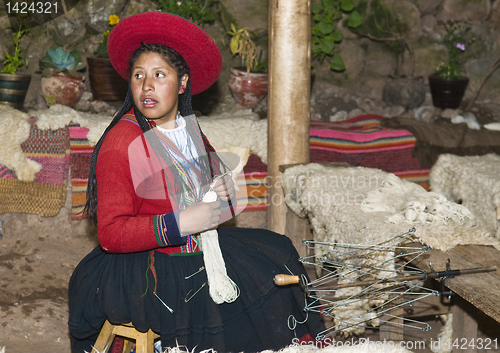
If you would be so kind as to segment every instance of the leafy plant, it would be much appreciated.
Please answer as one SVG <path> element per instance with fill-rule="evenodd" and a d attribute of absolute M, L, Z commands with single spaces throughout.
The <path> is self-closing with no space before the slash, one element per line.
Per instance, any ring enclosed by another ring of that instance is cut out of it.
<path fill-rule="evenodd" d="M 409 50 L 410 60 L 410 70 L 409 77 L 413 76 L 414 68 L 414 51 L 408 36 L 409 29 L 407 24 L 399 19 L 389 8 L 385 6 L 378 0 L 374 0 L 370 2 L 363 0 L 358 4 L 358 8 L 363 20 L 363 24 L 353 31 L 357 34 L 366 37 L 372 40 L 385 43 L 389 49 L 396 55 L 397 62 L 395 76 L 401 75 L 401 64 L 405 49 Z"/>
<path fill-rule="evenodd" d="M 350 14 L 346 23 L 348 28 L 358 28 L 362 23 L 362 18 L 357 10 L 355 10 L 355 3 L 351 0 L 321 0 L 321 3 L 312 3 L 311 10 L 313 16 L 312 37 L 312 56 L 320 62 L 326 58 L 330 58 L 330 69 L 337 71 L 341 71 L 345 69 L 345 64 L 339 52 L 335 50 L 335 44 L 341 42 L 343 38 L 342 31 L 336 26 L 346 14 Z"/>
<path fill-rule="evenodd" d="M 61 72 L 73 76 L 77 76 L 79 71 L 85 69 L 85 64 L 81 60 L 81 56 L 80 52 L 76 50 L 72 50 L 69 52 L 64 51 L 61 47 L 52 46 L 47 52 L 40 60 L 40 68 L 42 68 L 42 74 L 44 77 L 48 77 L 55 73 Z"/>
<path fill-rule="evenodd" d="M 6 59 L 3 63 L 4 67 L 1 73 L 16 74 L 18 68 L 22 66 L 28 67 L 29 63 L 27 58 L 23 59 L 21 56 L 20 42 L 22 37 L 28 32 L 28 29 L 24 28 L 21 21 L 18 31 L 13 34 L 14 53 L 12 56 L 8 53 L 5 54 Z"/>
<path fill-rule="evenodd" d="M 216 0 L 157 0 L 159 11 L 172 13 L 187 19 L 195 19 L 198 23 L 203 24 L 214 22 L 216 10 L 215 5 L 220 1 Z"/>
<path fill-rule="evenodd" d="M 246 68 L 247 72 L 254 71 L 262 71 L 267 72 L 267 59 L 263 60 L 262 57 L 262 49 L 257 58 L 257 48 L 251 34 L 247 28 L 243 28 L 237 29 L 233 22 L 231 25 L 231 31 L 227 33 L 231 36 L 230 49 L 233 55 L 238 55 L 242 58 L 242 63 Z"/>
<path fill-rule="evenodd" d="M 471 28 L 469 22 L 465 21 L 460 22 L 456 21 L 450 21 L 442 23 L 446 31 L 443 40 L 447 50 L 447 61 L 440 64 L 436 70 L 436 74 L 440 77 L 446 79 L 455 79 L 463 77 L 465 70 L 464 66 L 468 58 L 473 55 L 469 47 L 474 40 L 469 33 Z"/>
<path fill-rule="evenodd" d="M 109 58 L 107 48 L 107 42 L 109 34 L 114 27 L 119 21 L 120 20 L 118 16 L 113 14 L 109 16 L 108 20 L 109 24 L 109 28 L 104 32 L 103 33 L 104 37 L 100 42 L 97 48 L 94 52 L 95 53 L 97 57 L 104 58 Z"/>

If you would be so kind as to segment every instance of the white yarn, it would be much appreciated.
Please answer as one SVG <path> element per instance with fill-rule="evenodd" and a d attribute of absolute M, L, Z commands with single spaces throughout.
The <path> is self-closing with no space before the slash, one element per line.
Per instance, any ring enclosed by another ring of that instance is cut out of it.
<path fill-rule="evenodd" d="M 218 238 L 218 234 L 217 230 L 210 230 L 200 234 L 201 244 L 209 288 L 210 295 L 216 304 L 220 304 L 224 302 L 230 303 L 236 300 L 239 295 L 239 287 L 228 277 L 227 272 L 220 248 Z M 215 191 L 210 190 L 203 196 L 203 202 L 213 202 L 217 200 L 217 195 Z"/>

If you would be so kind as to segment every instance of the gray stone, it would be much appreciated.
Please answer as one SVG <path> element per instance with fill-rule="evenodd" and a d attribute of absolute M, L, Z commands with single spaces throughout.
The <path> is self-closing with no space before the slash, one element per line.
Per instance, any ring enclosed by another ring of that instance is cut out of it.
<path fill-rule="evenodd" d="M 329 117 L 329 121 L 334 122 L 343 121 L 347 119 L 348 115 L 348 114 L 346 111 L 342 110 L 340 111 L 339 111 Z"/>
<path fill-rule="evenodd" d="M 363 73 L 369 76 L 382 76 L 386 77 L 393 74 L 395 70 L 396 62 L 395 56 L 388 52 L 383 44 L 379 42 L 370 41 L 367 45 L 366 55 Z"/>
<path fill-rule="evenodd" d="M 85 91 L 82 96 L 81 98 L 73 108 L 73 109 L 86 112 L 91 110 L 92 107 L 91 102 L 93 98 L 92 93 L 87 91 Z"/>
<path fill-rule="evenodd" d="M 268 0 L 241 1 L 237 0 L 220 0 L 220 2 L 227 10 L 237 23 L 237 27 L 243 28 L 245 27 L 254 30 L 258 29 L 267 30 L 268 16 L 268 9 L 269 7 Z"/>
<path fill-rule="evenodd" d="M 415 63 L 414 76 L 418 77 L 422 76 L 427 83 L 427 77 L 435 72 L 437 67 L 446 60 L 447 56 L 446 48 L 440 44 L 436 44 L 422 43 L 414 49 L 416 58 Z"/>
<path fill-rule="evenodd" d="M 426 15 L 431 14 L 440 6 L 443 1 L 444 0 L 415 0 L 416 5 L 422 15 Z"/>
<path fill-rule="evenodd" d="M 359 116 L 365 114 L 365 113 L 362 109 L 356 108 L 348 113 L 347 119 L 348 119 Z"/>
<path fill-rule="evenodd" d="M 388 81 L 386 84 L 383 91 L 383 100 L 390 106 L 402 106 L 408 109 L 412 109 L 420 105 L 425 100 L 425 87 L 421 81 L 411 78 L 401 78 Z"/>
<path fill-rule="evenodd" d="M 385 0 L 386 5 L 390 9 L 392 13 L 401 23 L 405 23 L 408 27 L 408 39 L 418 39 L 421 35 L 421 30 L 420 19 L 421 15 L 419 10 L 417 6 L 411 2 L 407 0 Z"/>
<path fill-rule="evenodd" d="M 435 120 L 438 116 L 439 110 L 432 106 L 422 106 L 414 110 L 414 119 L 419 121 L 426 122 L 431 122 Z"/>
<path fill-rule="evenodd" d="M 483 20 L 487 18 L 491 9 L 491 5 L 490 0 L 444 0 L 436 16 L 437 19 L 443 21 L 453 20 L 457 21 L 464 20 Z"/>
<path fill-rule="evenodd" d="M 489 20 L 492 24 L 498 27 L 500 27 L 500 0 L 494 0 L 492 4 Z"/>
<path fill-rule="evenodd" d="M 459 115 L 459 110 L 453 109 L 446 109 L 441 113 L 441 117 L 448 119 L 452 119 Z"/>
<path fill-rule="evenodd" d="M 366 55 L 363 49 L 359 46 L 358 41 L 347 40 L 343 40 L 339 45 L 341 55 L 345 64 L 345 72 L 351 80 L 358 77 L 364 66 L 365 58 Z"/>
<path fill-rule="evenodd" d="M 380 115 L 391 118 L 392 117 L 398 117 L 402 115 L 405 111 L 405 108 L 402 106 L 391 106 L 393 107 L 388 107 L 384 109 L 383 113 Z"/>
<path fill-rule="evenodd" d="M 436 32 L 435 27 L 436 29 L 437 22 L 436 18 L 434 16 L 430 15 L 424 15 L 421 20 L 422 30 L 422 34 L 426 36 L 432 40 L 437 42 L 442 40 L 442 35 Z"/>
<path fill-rule="evenodd" d="M 156 3 L 149 0 L 140 0 L 142 1 L 130 0 L 126 5 L 122 12 L 120 13 L 119 17 L 121 18 L 125 18 L 133 15 L 139 13 L 154 11 L 158 10 L 158 6 Z"/>
<path fill-rule="evenodd" d="M 101 114 L 105 114 L 109 111 L 111 111 L 114 109 L 109 104 L 103 101 L 97 100 L 90 103 L 91 107 L 91 111 L 94 113 Z"/>
<path fill-rule="evenodd" d="M 83 40 L 86 34 L 86 25 L 88 21 L 87 13 L 81 10 L 78 5 L 70 11 L 64 16 L 62 16 L 43 25 L 52 39 L 57 45 L 62 46 L 73 45 L 78 42 Z"/>
<path fill-rule="evenodd" d="M 114 14 L 117 15 L 122 12 L 125 7 L 127 0 L 88 0 L 86 3 L 86 8 L 85 10 L 88 14 L 88 26 L 93 29 L 99 32 L 103 32 L 109 28 L 109 16 Z"/>

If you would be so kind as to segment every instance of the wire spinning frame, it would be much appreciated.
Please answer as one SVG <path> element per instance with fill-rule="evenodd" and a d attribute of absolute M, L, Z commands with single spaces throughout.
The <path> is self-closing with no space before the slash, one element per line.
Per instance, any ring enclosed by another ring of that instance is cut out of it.
<path fill-rule="evenodd" d="M 338 332 L 343 335 L 364 333 L 366 328 L 413 330 L 427 331 L 431 328 L 428 324 L 402 317 L 404 306 L 411 306 L 416 301 L 432 295 L 439 296 L 439 291 L 429 289 L 422 286 L 428 273 L 410 265 L 411 261 L 419 257 L 430 249 L 426 246 L 415 247 L 400 245 L 411 241 L 416 228 L 410 230 L 380 238 L 370 240 L 360 244 L 354 244 L 304 241 L 307 247 L 313 251 L 314 255 L 299 259 L 304 264 L 315 266 L 319 278 L 309 282 L 305 276 L 300 279 L 296 276 L 281 275 L 285 277 L 295 277 L 295 283 L 299 283 L 305 293 L 305 312 L 316 312 L 333 319 L 333 326 L 318 334 L 316 339 L 320 340 Z M 294 326 L 297 322 L 294 317 L 290 317 L 289 325 Z M 279 279 L 275 278 L 278 285 Z"/>

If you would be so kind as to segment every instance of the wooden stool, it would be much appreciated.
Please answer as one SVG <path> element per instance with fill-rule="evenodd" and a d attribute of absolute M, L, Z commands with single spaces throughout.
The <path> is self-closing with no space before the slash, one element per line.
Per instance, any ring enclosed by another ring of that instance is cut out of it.
<path fill-rule="evenodd" d="M 106 320 L 95 344 L 92 353 L 106 353 L 111 346 L 116 335 L 125 338 L 124 346 L 122 351 L 123 353 L 130 352 L 133 339 L 136 343 L 136 353 L 154 353 L 154 339 L 161 337 L 150 329 L 146 332 L 138 332 L 131 323 L 125 324 L 113 325 L 107 320 Z"/>

